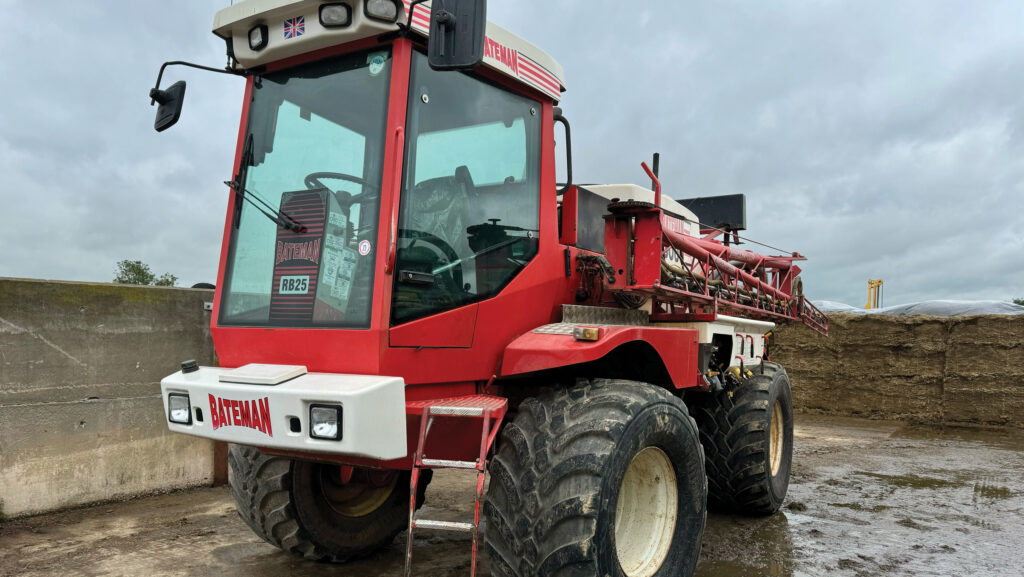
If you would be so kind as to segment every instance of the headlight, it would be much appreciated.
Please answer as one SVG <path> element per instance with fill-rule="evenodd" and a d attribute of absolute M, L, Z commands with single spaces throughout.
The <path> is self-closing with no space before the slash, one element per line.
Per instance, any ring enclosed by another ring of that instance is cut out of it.
<path fill-rule="evenodd" d="M 310 426 L 310 436 L 317 439 L 338 440 L 342 439 L 342 407 L 335 405 L 311 405 L 309 418 Z"/>
<path fill-rule="evenodd" d="M 390 22 L 396 22 L 399 14 L 399 6 L 396 0 L 367 0 L 364 4 L 364 12 L 366 16 L 372 19 Z"/>
<path fill-rule="evenodd" d="M 178 393 L 170 393 L 168 396 L 168 420 L 174 423 L 189 425 L 192 424 L 190 400 L 188 394 Z"/>
<path fill-rule="evenodd" d="M 348 26 L 351 22 L 351 9 L 349 5 L 341 3 L 335 4 L 325 4 L 320 6 L 319 11 L 319 16 L 320 24 L 326 28 L 343 27 Z"/>
<path fill-rule="evenodd" d="M 248 36 L 249 46 L 251 50 L 258 51 L 262 49 L 267 45 L 268 39 L 268 29 L 266 25 L 261 24 L 254 27 L 249 31 Z"/>

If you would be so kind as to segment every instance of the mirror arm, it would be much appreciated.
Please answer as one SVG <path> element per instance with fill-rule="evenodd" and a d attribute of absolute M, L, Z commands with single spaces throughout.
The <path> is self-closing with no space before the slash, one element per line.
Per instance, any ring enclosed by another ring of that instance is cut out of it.
<path fill-rule="evenodd" d="M 228 68 L 223 69 L 205 66 L 183 61 L 170 61 L 162 64 L 159 71 L 155 86 L 150 90 L 151 106 L 158 102 L 163 103 L 166 98 L 165 92 L 160 90 L 160 85 L 165 68 L 172 65 L 181 65 L 214 72 L 239 76 L 245 76 L 250 73 L 246 71 L 239 71 Z"/>
<path fill-rule="evenodd" d="M 407 18 L 406 23 L 397 23 L 400 31 L 400 36 L 404 38 L 411 32 L 413 21 L 413 14 L 416 7 L 429 0 L 413 0 L 410 5 L 407 12 Z"/>
<path fill-rule="evenodd" d="M 449 26 L 455 29 L 456 22 L 455 15 L 441 7 L 433 17 L 439 28 L 447 29 Z M 442 41 L 439 45 L 439 56 L 445 56 L 444 48 L 444 44 Z"/>
<path fill-rule="evenodd" d="M 555 106 L 553 109 L 553 118 L 555 122 L 562 123 L 565 129 L 566 145 L 566 161 L 567 177 L 565 185 L 558 191 L 558 195 L 564 194 L 573 185 L 572 176 L 571 130 L 569 122 L 563 115 L 560 107 Z"/>

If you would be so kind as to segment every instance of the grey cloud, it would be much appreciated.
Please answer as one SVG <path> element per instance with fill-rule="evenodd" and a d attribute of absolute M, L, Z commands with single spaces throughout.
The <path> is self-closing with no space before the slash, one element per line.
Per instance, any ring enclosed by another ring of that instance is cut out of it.
<path fill-rule="evenodd" d="M 748 236 L 807 255 L 804 284 L 813 297 L 857 304 L 866 299 L 865 280 L 884 276 L 890 304 L 936 298 L 1008 298 L 1024 294 L 1021 212 L 1024 207 L 1024 169 L 1020 137 L 1024 119 L 1019 101 L 1024 77 L 1024 42 L 1016 24 L 1024 20 L 1024 5 L 1014 2 L 773 2 L 659 3 L 630 16 L 620 3 L 561 3 L 566 12 L 553 20 L 524 13 L 512 29 L 548 49 L 567 68 L 569 89 L 562 106 L 574 124 L 574 170 L 583 181 L 645 182 L 638 163 L 660 150 L 665 187 L 673 197 L 741 193 L 748 196 Z M 587 20 L 582 40 L 551 22 Z M 614 23 L 601 27 L 590 14 L 615 14 Z"/>
<path fill-rule="evenodd" d="M 748 196 L 748 236 L 806 255 L 804 282 L 811 297 L 862 305 L 867 278 L 884 277 L 888 304 L 935 298 L 1007 298 L 1024 295 L 1024 111 L 1020 95 L 1024 92 L 1024 4 L 1013 0 L 973 3 L 953 1 L 859 2 L 778 0 L 771 2 L 515 2 L 490 0 L 489 17 L 546 50 L 565 66 L 568 89 L 562 105 L 573 124 L 575 176 L 583 182 L 646 182 L 638 163 L 659 150 L 666 191 L 674 197 L 742 193 Z M 106 281 L 120 258 L 140 258 L 159 272 L 174 272 L 186 283 L 213 280 L 219 256 L 225 206 L 242 93 L 239 79 L 173 69 L 167 79 L 187 78 L 189 89 L 183 120 L 173 130 L 156 135 L 146 95 L 161 61 L 179 58 L 220 65 L 224 46 L 208 32 L 214 12 L 228 1 L 167 3 L 38 3 L 0 1 L 9 21 L 47 22 L 47 28 L 12 27 L 0 40 L 0 74 L 8 88 L 0 93 L 0 193 L 9 225 L 0 229 L 0 275 Z"/>

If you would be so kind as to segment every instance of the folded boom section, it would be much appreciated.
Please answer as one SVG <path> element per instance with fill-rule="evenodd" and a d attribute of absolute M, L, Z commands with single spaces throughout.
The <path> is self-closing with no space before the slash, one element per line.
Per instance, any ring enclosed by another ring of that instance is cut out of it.
<path fill-rule="evenodd" d="M 713 320 L 719 313 L 769 321 L 777 323 L 800 322 L 823 334 L 827 334 L 828 318 L 804 297 L 797 262 L 806 258 L 799 254 L 768 256 L 730 246 L 713 238 L 720 230 L 699 238 L 688 234 L 682 220 L 647 203 L 613 208 L 613 214 L 606 216 L 605 232 L 607 257 L 615 273 L 615 281 L 606 285 L 606 290 L 622 293 L 635 293 L 652 297 L 651 317 L 652 321 L 672 321 Z"/>

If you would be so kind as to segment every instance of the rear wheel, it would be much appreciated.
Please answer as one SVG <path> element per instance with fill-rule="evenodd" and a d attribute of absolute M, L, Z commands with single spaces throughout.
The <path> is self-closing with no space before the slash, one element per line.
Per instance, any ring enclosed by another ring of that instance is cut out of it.
<path fill-rule="evenodd" d="M 338 562 L 365 555 L 391 543 L 396 535 L 408 526 L 409 473 L 405 471 L 390 471 L 366 469 L 344 469 L 338 465 L 296 460 L 266 455 L 253 447 L 232 445 L 229 451 L 229 482 L 239 515 L 262 539 L 275 546 L 308 559 Z M 418 504 L 421 504 L 428 477 L 422 480 Z"/>
<path fill-rule="evenodd" d="M 592 577 L 684 577 L 692 575 L 699 555 L 706 514 L 706 487 L 702 452 L 695 425 L 682 401 L 658 387 L 629 381 L 596 381 L 576 388 L 557 390 L 523 402 L 514 421 L 504 428 L 500 445 L 490 467 L 491 479 L 484 510 L 487 526 L 485 537 L 493 575 L 504 577 L 563 576 Z"/>
<path fill-rule="evenodd" d="M 689 395 L 705 451 L 710 503 L 713 507 L 745 514 L 764 515 L 772 514 L 780 508 L 788 490 L 793 448 L 793 418 L 791 390 L 787 372 L 777 363 L 766 362 L 753 368 L 753 374 L 741 380 L 737 386 L 715 393 Z"/>

